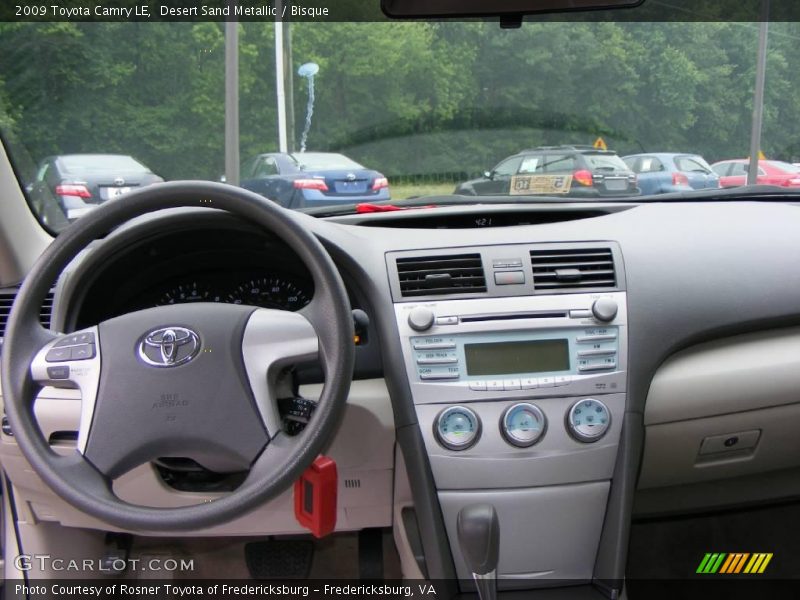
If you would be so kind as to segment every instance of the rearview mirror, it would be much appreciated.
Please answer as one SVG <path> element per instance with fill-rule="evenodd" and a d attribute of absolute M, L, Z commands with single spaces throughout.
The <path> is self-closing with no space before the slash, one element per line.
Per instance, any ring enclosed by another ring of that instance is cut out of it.
<path fill-rule="evenodd" d="M 591 10 L 607 10 L 639 6 L 645 0 L 494 0 L 490 3 L 485 0 L 381 0 L 382 11 L 390 18 L 448 18 L 505 16 Z"/>

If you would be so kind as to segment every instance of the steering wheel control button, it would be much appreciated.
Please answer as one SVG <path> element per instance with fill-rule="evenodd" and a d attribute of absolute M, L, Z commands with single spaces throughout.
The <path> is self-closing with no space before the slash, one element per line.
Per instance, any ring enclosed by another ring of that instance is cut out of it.
<path fill-rule="evenodd" d="M 610 411 L 602 401 L 592 398 L 578 400 L 570 409 L 567 416 L 567 428 L 572 437 L 578 441 L 585 443 L 595 442 L 603 437 L 610 427 L 611 419 Z"/>
<path fill-rule="evenodd" d="M 591 311 L 593 315 L 598 321 L 609 322 L 613 320 L 617 315 L 618 309 L 618 305 L 615 300 L 608 298 L 598 298 L 592 305 Z"/>
<path fill-rule="evenodd" d="M 408 316 L 408 323 L 411 328 L 416 331 L 424 331 L 431 328 L 434 324 L 435 318 L 433 311 L 425 307 L 416 307 L 411 310 Z"/>
<path fill-rule="evenodd" d="M 52 347 L 47 353 L 45 358 L 46 362 L 62 362 L 67 361 L 71 359 L 71 347 Z"/>
<path fill-rule="evenodd" d="M 530 403 L 519 403 L 511 406 L 503 413 L 500 424 L 501 433 L 508 443 L 518 447 L 529 447 L 539 442 L 546 430 L 546 417 L 539 407 Z"/>
<path fill-rule="evenodd" d="M 70 346 L 70 360 L 85 360 L 89 359 L 94 358 L 95 354 L 95 348 L 94 344 L 83 344 L 76 346 Z"/>
<path fill-rule="evenodd" d="M 438 414 L 434 423 L 434 434 L 439 444 L 450 450 L 459 451 L 468 449 L 476 443 L 480 435 L 481 429 L 480 419 L 474 411 L 464 406 L 453 406 L 445 409 Z"/>
<path fill-rule="evenodd" d="M 57 342 L 54 346 L 55 347 L 73 346 L 83 344 L 95 344 L 95 337 L 93 332 L 81 332 L 68 335 Z"/>
<path fill-rule="evenodd" d="M 189 362 L 198 354 L 201 346 L 199 336 L 189 328 L 173 326 L 152 330 L 144 334 L 138 345 L 138 355 L 142 361 L 151 366 L 165 368 L 178 366 Z"/>
<path fill-rule="evenodd" d="M 55 380 L 65 380 L 69 379 L 70 373 L 70 367 L 67 365 L 58 365 L 56 366 L 51 366 L 47 367 L 47 374 L 50 379 Z"/>

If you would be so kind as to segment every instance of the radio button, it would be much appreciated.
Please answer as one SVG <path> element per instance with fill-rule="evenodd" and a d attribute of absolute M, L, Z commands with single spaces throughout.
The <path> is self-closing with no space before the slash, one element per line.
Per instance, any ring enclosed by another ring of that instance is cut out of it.
<path fill-rule="evenodd" d="M 506 391 L 513 390 L 517 390 L 521 389 L 520 379 L 510 379 L 503 381 L 503 389 Z"/>
<path fill-rule="evenodd" d="M 436 317 L 436 325 L 457 325 L 460 319 L 456 316 L 444 316 L 442 317 Z"/>
<path fill-rule="evenodd" d="M 454 342 L 436 342 L 432 343 L 420 342 L 414 342 L 413 347 L 416 350 L 438 350 L 455 349 L 456 345 Z"/>
<path fill-rule="evenodd" d="M 616 361 L 612 362 L 598 363 L 583 365 L 578 365 L 578 372 L 589 372 L 607 370 L 616 369 Z"/>
<path fill-rule="evenodd" d="M 559 376 L 555 377 L 555 385 L 556 387 L 568 385 L 572 382 L 572 377 L 570 376 Z"/>
<path fill-rule="evenodd" d="M 469 381 L 469 389 L 476 391 L 487 391 L 487 385 L 486 381 Z"/>
<path fill-rule="evenodd" d="M 577 356 L 582 358 L 583 357 L 610 356 L 614 356 L 617 352 L 615 348 L 606 348 L 608 349 L 603 349 L 581 350 L 577 352 Z"/>
<path fill-rule="evenodd" d="M 460 375 L 457 371 L 455 372 L 436 372 L 420 373 L 419 376 L 421 380 L 450 380 L 459 379 Z"/>
<path fill-rule="evenodd" d="M 618 338 L 616 334 L 598 334 L 596 335 L 592 335 L 580 336 L 576 337 L 576 342 L 581 343 L 591 343 L 607 341 L 614 341 Z"/>
<path fill-rule="evenodd" d="M 487 390 L 490 391 L 504 391 L 504 384 L 502 380 L 490 380 L 486 382 Z"/>
<path fill-rule="evenodd" d="M 422 357 L 418 357 L 416 362 L 420 365 L 428 365 L 449 364 L 453 364 L 458 362 L 458 357 L 436 357 L 430 358 Z"/>
<path fill-rule="evenodd" d="M 577 318 L 588 318 L 593 316 L 591 310 L 586 309 L 582 309 L 578 310 L 574 309 L 569 311 L 569 317 L 574 319 Z"/>
<path fill-rule="evenodd" d="M 521 381 L 521 389 L 535 389 L 539 387 L 539 383 L 538 379 L 534 378 L 522 378 Z"/>
<path fill-rule="evenodd" d="M 543 377 L 538 379 L 539 385 L 540 388 L 551 387 L 555 387 L 555 378 L 553 377 Z"/>

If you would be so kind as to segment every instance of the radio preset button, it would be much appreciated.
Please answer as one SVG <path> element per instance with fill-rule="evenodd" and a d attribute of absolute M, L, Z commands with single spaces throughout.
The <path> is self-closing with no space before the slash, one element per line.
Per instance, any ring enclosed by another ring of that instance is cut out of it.
<path fill-rule="evenodd" d="M 572 377 L 570 376 L 559 376 L 555 377 L 555 385 L 556 387 L 568 385 L 572 382 Z"/>
<path fill-rule="evenodd" d="M 486 381 L 472 381 L 468 383 L 470 389 L 476 391 L 487 391 L 487 385 Z"/>
<path fill-rule="evenodd" d="M 539 385 L 540 388 L 549 387 L 555 387 L 555 378 L 553 377 L 543 377 L 538 379 Z"/>
<path fill-rule="evenodd" d="M 510 379 L 503 381 L 503 387 L 504 391 L 517 390 L 521 389 L 520 379 Z"/>
<path fill-rule="evenodd" d="M 502 380 L 490 380 L 486 382 L 487 390 L 490 391 L 504 391 L 504 385 Z"/>
<path fill-rule="evenodd" d="M 539 383 L 538 379 L 534 378 L 524 378 L 520 380 L 521 385 L 521 389 L 535 389 L 539 387 Z"/>

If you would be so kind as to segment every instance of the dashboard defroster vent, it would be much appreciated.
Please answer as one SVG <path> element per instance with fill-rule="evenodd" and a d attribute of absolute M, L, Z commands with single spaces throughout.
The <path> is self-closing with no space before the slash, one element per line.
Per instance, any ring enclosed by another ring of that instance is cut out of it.
<path fill-rule="evenodd" d="M 401 294 L 405 297 L 475 293 L 487 292 L 486 283 L 480 253 L 468 254 L 397 258 L 396 263 Z"/>
<path fill-rule="evenodd" d="M 598 248 L 576 248 L 538 249 L 530 251 L 534 285 L 536 292 L 548 292 L 566 290 L 616 287 L 617 283 L 613 255 L 611 248 L 596 247 Z"/>
<path fill-rule="evenodd" d="M 0 290 L 0 340 L 4 337 L 8 320 L 12 306 L 18 292 L 18 288 L 7 288 Z M 51 322 L 53 302 L 53 294 L 51 290 L 47 295 L 43 303 L 40 313 L 40 321 L 44 327 L 49 328 Z"/>

